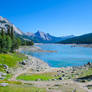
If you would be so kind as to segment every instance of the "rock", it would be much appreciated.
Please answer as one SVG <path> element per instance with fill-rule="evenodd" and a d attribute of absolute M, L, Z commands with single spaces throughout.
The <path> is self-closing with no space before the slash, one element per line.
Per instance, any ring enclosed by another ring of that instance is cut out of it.
<path fill-rule="evenodd" d="M 5 67 L 3 68 L 8 69 L 8 66 L 4 64 L 2 65 Z"/>
<path fill-rule="evenodd" d="M 2 76 L 6 76 L 7 74 L 6 73 L 2 73 Z"/>
<path fill-rule="evenodd" d="M 61 72 L 64 73 L 64 71 Z"/>
<path fill-rule="evenodd" d="M 9 85 L 7 84 L 9 83 L 0 83 L 0 86 L 4 87 Z"/>
<path fill-rule="evenodd" d="M 6 78 L 1 76 L 0 80 L 1 79 L 2 80 Z"/>
<path fill-rule="evenodd" d="M 53 79 L 55 81 L 58 79 Z"/>
<path fill-rule="evenodd" d="M 3 76 L 8 75 L 6 73 L 0 72 L 0 75 Z"/>
<path fill-rule="evenodd" d="M 51 79 L 47 80 L 50 81 L 51 81 Z"/>
<path fill-rule="evenodd" d="M 2 74 L 4 73 L 0 72 L 0 76 L 2 76 Z"/>
<path fill-rule="evenodd" d="M 61 76 L 64 77 L 66 75 L 64 74 Z"/>
<path fill-rule="evenodd" d="M 19 64 L 26 65 L 27 61 L 23 60 L 25 61 L 19 62 Z"/>
<path fill-rule="evenodd" d="M 86 64 L 90 66 L 92 64 L 89 62 Z"/>
<path fill-rule="evenodd" d="M 9 74 L 11 72 L 8 70 L 6 70 L 6 73 Z"/>
<path fill-rule="evenodd" d="M 37 81 L 41 81 L 41 79 L 37 79 Z"/>
<path fill-rule="evenodd" d="M 76 92 L 76 87 L 75 89 L 71 92 Z"/>
<path fill-rule="evenodd" d="M 63 80 L 62 77 L 57 78 L 60 80 Z"/>
<path fill-rule="evenodd" d="M 2 77 L 0 74 L 0 79 Z"/>

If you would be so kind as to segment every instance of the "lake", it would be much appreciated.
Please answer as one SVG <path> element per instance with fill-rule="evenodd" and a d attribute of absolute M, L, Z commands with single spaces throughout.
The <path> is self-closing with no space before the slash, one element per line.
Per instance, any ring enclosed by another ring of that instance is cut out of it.
<path fill-rule="evenodd" d="M 29 51 L 25 52 L 25 53 L 36 57 L 44 61 L 50 65 L 52 67 L 62 67 L 75 66 L 79 66 L 89 63 L 87 62 L 92 62 L 92 48 L 78 47 L 73 47 L 70 45 L 55 44 L 44 44 L 40 45 L 35 45 L 38 46 L 44 50 L 53 50 L 57 52 L 27 52 Z"/>

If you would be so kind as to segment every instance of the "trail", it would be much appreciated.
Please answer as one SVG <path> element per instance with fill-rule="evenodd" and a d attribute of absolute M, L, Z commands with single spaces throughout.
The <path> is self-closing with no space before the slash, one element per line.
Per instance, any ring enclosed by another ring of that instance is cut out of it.
<path fill-rule="evenodd" d="M 50 72 L 58 70 L 53 68 L 48 67 L 48 65 L 42 61 L 38 59 L 33 57 L 29 57 L 29 61 L 27 65 L 23 65 L 25 66 L 23 67 L 18 68 L 10 80 L 13 81 L 20 81 L 16 79 L 16 78 L 22 74 L 27 73 L 30 71 L 30 73 L 39 73 Z M 57 85 L 66 85 L 67 83 L 68 87 L 71 85 L 75 87 L 74 88 L 78 87 L 77 88 L 77 89 L 80 88 L 84 90 L 84 91 L 81 92 L 92 92 L 92 90 L 87 88 L 87 85 L 92 85 L 92 82 L 82 83 L 71 80 L 63 80 L 49 81 L 28 81 L 20 80 L 21 82 L 29 84 L 33 84 L 38 87 L 42 87 L 47 89 L 47 92 L 65 92 L 63 91 L 59 91 L 61 90 L 56 91 L 58 90 L 55 91 L 55 89 L 49 90 L 49 88 L 54 86 Z M 37 66 L 41 67 L 41 69 L 45 67 L 46 68 L 48 68 L 43 70 L 45 71 L 34 72 L 29 70 L 31 69 L 35 69 L 35 70 L 39 67 Z M 73 85 L 77 85 L 75 86 Z"/>
<path fill-rule="evenodd" d="M 9 80 L 15 81 L 18 76 L 25 73 L 29 73 L 27 72 L 29 71 L 32 69 L 36 72 L 38 69 L 40 74 L 41 73 L 44 72 L 49 71 L 50 67 L 49 68 L 48 64 L 37 58 L 27 55 L 28 57 L 28 61 L 26 65 L 22 65 L 22 67 L 17 68 L 13 73 L 13 75 L 11 79 Z M 32 73 L 34 73 L 33 71 Z M 32 72 L 30 72 L 30 73 L 31 73 Z"/>

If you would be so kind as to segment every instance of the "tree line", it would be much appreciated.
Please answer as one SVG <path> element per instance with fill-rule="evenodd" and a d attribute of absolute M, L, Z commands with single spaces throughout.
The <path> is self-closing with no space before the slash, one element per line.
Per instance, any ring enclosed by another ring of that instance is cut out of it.
<path fill-rule="evenodd" d="M 8 26 L 7 30 L 6 32 L 4 28 L 1 28 L 0 33 L 0 53 L 4 53 L 13 52 L 17 49 L 20 47 L 18 46 L 25 45 L 33 45 L 34 44 L 33 41 L 28 41 L 23 39 L 19 39 L 21 38 L 15 36 L 14 33 L 13 26 Z"/>

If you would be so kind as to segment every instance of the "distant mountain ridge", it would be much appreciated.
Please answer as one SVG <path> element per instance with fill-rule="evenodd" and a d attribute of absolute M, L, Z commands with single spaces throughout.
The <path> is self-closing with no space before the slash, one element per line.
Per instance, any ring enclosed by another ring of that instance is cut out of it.
<path fill-rule="evenodd" d="M 67 44 L 74 44 L 72 43 L 79 44 L 92 44 L 92 33 L 87 33 L 89 34 L 86 34 L 79 36 L 67 39 L 60 42 L 58 43 Z"/>
<path fill-rule="evenodd" d="M 45 33 L 40 31 L 38 31 L 35 33 L 29 33 L 31 32 L 24 33 L 18 28 L 7 19 L 2 17 L 1 15 L 0 17 L 0 29 L 3 28 L 4 28 L 5 31 L 7 31 L 8 26 L 13 26 L 14 32 L 16 36 L 22 39 L 27 40 L 33 40 L 34 42 L 41 43 L 55 43 L 66 39 L 74 37 L 73 35 L 65 36 L 58 37 L 50 35 L 49 33 Z"/>
<path fill-rule="evenodd" d="M 36 33 L 32 33 L 28 32 L 25 34 L 28 36 L 32 39 L 36 39 L 36 42 L 43 43 L 53 43 L 63 40 L 74 37 L 73 35 L 66 36 L 62 37 L 57 37 L 53 36 L 48 33 L 45 33 L 38 30 Z"/>

